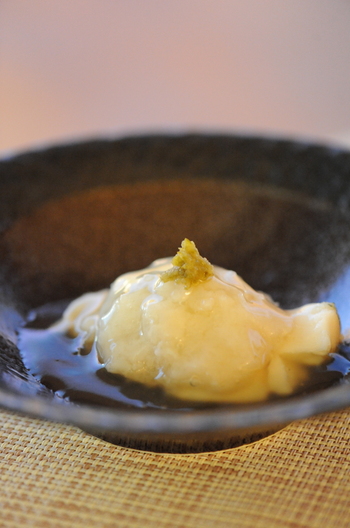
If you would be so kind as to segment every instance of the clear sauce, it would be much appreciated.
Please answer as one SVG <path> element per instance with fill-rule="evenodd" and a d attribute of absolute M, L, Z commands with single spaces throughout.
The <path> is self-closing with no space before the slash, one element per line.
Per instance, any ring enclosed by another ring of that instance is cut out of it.
<path fill-rule="evenodd" d="M 24 364 L 34 377 L 63 400 L 76 404 L 90 404 L 118 408 L 146 408 L 186 410 L 218 407 L 224 405 L 214 403 L 186 401 L 167 395 L 162 388 L 150 388 L 107 371 L 99 361 L 95 348 L 88 352 L 84 350 L 80 337 L 72 338 L 48 328 L 60 317 L 64 307 L 58 304 L 42 308 L 30 313 L 26 324 L 19 332 L 19 347 Z M 331 354 L 331 361 L 323 365 L 309 368 L 309 378 L 297 388 L 293 395 L 314 392 L 335 384 L 347 382 L 347 377 L 350 373 L 350 344 L 342 343 L 336 353 Z M 271 395 L 270 399 L 279 400 L 281 397 Z"/>

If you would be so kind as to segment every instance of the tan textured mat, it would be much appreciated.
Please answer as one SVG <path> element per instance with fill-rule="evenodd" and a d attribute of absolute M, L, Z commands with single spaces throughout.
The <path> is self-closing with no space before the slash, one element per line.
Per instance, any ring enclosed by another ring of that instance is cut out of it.
<path fill-rule="evenodd" d="M 196 528 L 200 527 L 309 528 L 315 527 L 340 528 L 350 527 L 350 412 L 346 411 L 322 416 L 293 424 L 278 433 L 255 444 L 228 451 L 195 455 L 170 455 L 136 451 L 107 444 L 73 427 L 41 421 L 2 411 L 0 415 L 0 527 L 64 528 L 119 527 Z"/>

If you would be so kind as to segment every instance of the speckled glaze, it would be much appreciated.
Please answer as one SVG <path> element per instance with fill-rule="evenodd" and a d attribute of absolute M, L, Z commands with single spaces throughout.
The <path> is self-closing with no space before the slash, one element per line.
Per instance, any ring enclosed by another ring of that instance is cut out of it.
<path fill-rule="evenodd" d="M 339 303 L 343 326 L 348 324 L 347 292 L 350 249 L 350 153 L 325 147 L 287 141 L 247 137 L 199 135 L 172 136 L 160 135 L 96 141 L 53 147 L 43 151 L 26 153 L 0 163 L 0 402 L 3 406 L 47 418 L 74 423 L 111 441 L 138 447 L 167 451 L 196 451 L 233 446 L 260 436 L 294 419 L 350 404 L 350 389 L 347 384 L 305 397 L 235 410 L 225 406 L 221 410 L 197 412 L 185 417 L 173 412 L 114 411 L 61 404 L 27 372 L 20 359 L 16 345 L 16 328 L 29 309 L 107 286 L 121 273 L 146 266 L 156 258 L 173 255 L 184 236 L 194 239 L 201 252 L 214 263 L 235 270 L 256 288 L 268 292 L 286 308 L 321 299 Z"/>

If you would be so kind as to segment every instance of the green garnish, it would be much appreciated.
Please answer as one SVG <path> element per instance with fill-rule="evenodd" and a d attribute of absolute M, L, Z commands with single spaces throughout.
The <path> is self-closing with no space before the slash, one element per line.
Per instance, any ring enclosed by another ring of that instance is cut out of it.
<path fill-rule="evenodd" d="M 200 255 L 194 243 L 186 238 L 183 241 L 179 250 L 172 260 L 173 267 L 170 269 L 162 273 L 160 277 L 163 282 L 167 282 L 172 280 L 178 283 L 184 284 L 186 289 L 188 289 L 193 285 L 208 279 L 214 275 L 214 269 L 208 260 Z"/>

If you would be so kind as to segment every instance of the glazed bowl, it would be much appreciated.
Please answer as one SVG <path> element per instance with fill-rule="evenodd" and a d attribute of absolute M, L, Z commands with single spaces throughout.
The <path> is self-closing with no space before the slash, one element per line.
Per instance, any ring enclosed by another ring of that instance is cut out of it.
<path fill-rule="evenodd" d="M 189 410 L 121 407 L 111 408 L 84 402 L 78 405 L 60 401 L 54 393 L 34 377 L 23 363 L 18 347 L 18 332 L 31 310 L 77 297 L 83 293 L 107 287 L 120 273 L 145 267 L 156 258 L 173 255 L 184 236 L 193 239 L 204 255 L 215 264 L 235 270 L 254 288 L 267 292 L 284 308 L 296 307 L 308 302 L 327 301 L 336 303 L 344 332 L 350 327 L 350 302 L 348 293 L 350 285 L 350 153 L 333 148 L 299 142 L 263 138 L 198 134 L 178 136 L 153 135 L 112 140 L 99 140 L 53 147 L 16 156 L 0 162 L 0 300 L 0 406 L 41 418 L 73 424 L 111 442 L 155 451 L 190 452 L 228 448 L 251 442 L 297 419 L 350 406 L 350 388 L 347 377 L 329 387 L 316 388 L 313 392 L 255 405 L 225 405 Z"/>

